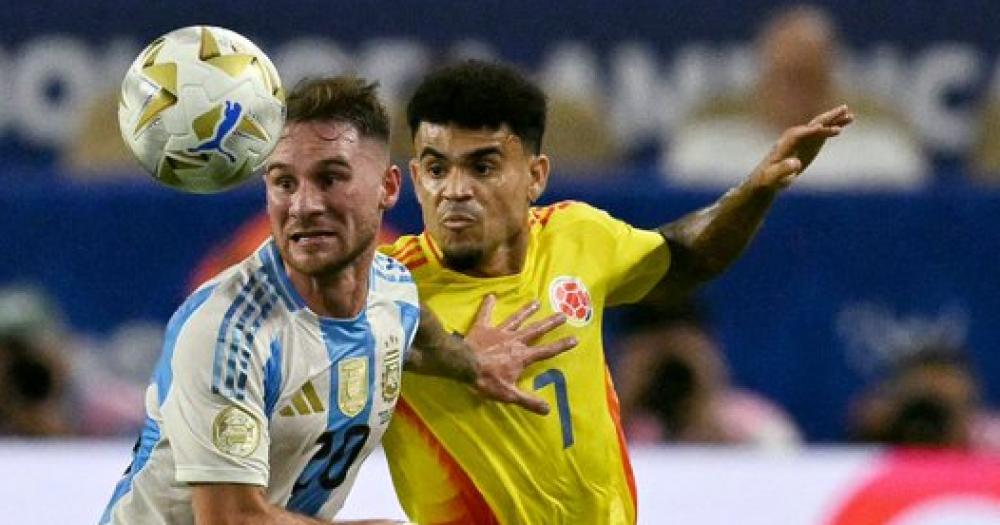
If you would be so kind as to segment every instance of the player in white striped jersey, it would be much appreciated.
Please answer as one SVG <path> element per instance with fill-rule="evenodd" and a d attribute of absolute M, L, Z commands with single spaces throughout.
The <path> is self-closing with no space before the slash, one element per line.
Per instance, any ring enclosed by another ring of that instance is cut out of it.
<path fill-rule="evenodd" d="M 514 382 L 525 365 L 568 349 L 576 343 L 570 339 L 535 348 L 527 344 L 563 321 L 557 315 L 525 328 L 519 327 L 538 307 L 531 304 L 497 327 L 488 325 L 493 302 L 490 298 L 464 341 L 446 333 L 434 317 L 419 306 L 416 287 L 406 267 L 374 250 L 382 213 L 398 199 L 401 177 L 388 158 L 388 118 L 371 85 L 358 78 L 339 77 L 306 82 L 288 96 L 288 123 L 265 172 L 267 206 L 274 236 L 252 255 L 196 290 L 169 321 L 162 355 L 146 394 L 147 419 L 128 470 L 117 486 L 100 523 L 185 524 L 259 523 L 264 524 L 329 523 L 343 504 L 360 464 L 376 445 L 389 422 L 399 393 L 402 367 L 466 381 L 489 398 L 516 403 L 538 412 L 548 411 L 543 401 L 518 390 Z"/>

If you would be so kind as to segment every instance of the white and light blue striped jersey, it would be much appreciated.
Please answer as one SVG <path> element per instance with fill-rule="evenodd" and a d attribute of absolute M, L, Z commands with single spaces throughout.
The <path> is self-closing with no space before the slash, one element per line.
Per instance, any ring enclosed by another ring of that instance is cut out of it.
<path fill-rule="evenodd" d="M 400 389 L 401 370 L 418 325 L 419 307 L 416 288 L 407 269 L 392 258 L 377 253 L 372 265 L 366 308 L 354 319 L 321 318 L 308 309 L 289 281 L 274 241 L 268 241 L 252 256 L 230 268 L 192 294 L 175 313 L 168 324 L 163 352 L 146 393 L 146 422 L 134 452 L 133 461 L 120 481 L 99 523 L 193 524 L 189 484 L 203 482 L 253 484 L 265 487 L 268 501 L 295 512 L 330 520 L 343 504 L 360 464 L 379 441 L 391 417 Z"/>

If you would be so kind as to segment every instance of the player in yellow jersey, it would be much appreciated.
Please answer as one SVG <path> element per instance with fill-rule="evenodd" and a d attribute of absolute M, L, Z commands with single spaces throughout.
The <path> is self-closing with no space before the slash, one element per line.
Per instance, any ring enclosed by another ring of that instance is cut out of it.
<path fill-rule="evenodd" d="M 586 204 L 573 201 L 533 208 L 545 188 L 551 166 L 541 147 L 545 116 L 545 95 L 516 71 L 503 65 L 471 61 L 434 72 L 421 83 L 407 107 L 416 155 L 409 166 L 427 230 L 417 236 L 404 236 L 385 250 L 411 268 L 423 302 L 440 317 L 447 330 L 463 334 L 475 321 L 480 297 L 492 295 L 483 315 L 505 316 L 532 297 L 543 299 L 539 315 L 562 311 L 569 321 L 546 338 L 575 335 L 580 344 L 572 351 L 535 363 L 525 370 L 520 386 L 546 398 L 553 408 L 546 417 L 476 398 L 466 386 L 430 377 L 406 374 L 397 411 L 384 442 L 398 496 L 409 517 L 420 524 L 628 524 L 636 522 L 635 487 L 618 417 L 618 405 L 603 353 L 601 326 L 605 307 L 682 293 L 721 272 L 749 242 L 778 191 L 789 184 L 813 159 L 826 139 L 835 135 L 854 118 L 846 107 L 835 108 L 805 125 L 788 129 L 746 182 L 709 207 L 654 230 L 636 229 Z"/>

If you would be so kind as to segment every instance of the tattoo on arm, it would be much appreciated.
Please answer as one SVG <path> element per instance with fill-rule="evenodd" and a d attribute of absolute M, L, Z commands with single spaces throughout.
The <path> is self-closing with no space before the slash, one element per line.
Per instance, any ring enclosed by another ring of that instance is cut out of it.
<path fill-rule="evenodd" d="M 420 323 L 405 365 L 405 369 L 422 374 L 440 376 L 471 383 L 476 378 L 474 356 L 472 351 L 461 337 L 448 333 L 435 315 L 424 305 L 421 309 Z"/>
<path fill-rule="evenodd" d="M 760 227 L 777 193 L 774 189 L 764 188 L 748 182 L 731 189 L 713 204 L 660 227 L 659 231 L 667 241 L 671 251 L 671 265 L 667 275 L 657 288 L 654 298 L 661 298 L 663 293 L 689 292 L 699 284 L 719 275 L 739 257 Z"/>

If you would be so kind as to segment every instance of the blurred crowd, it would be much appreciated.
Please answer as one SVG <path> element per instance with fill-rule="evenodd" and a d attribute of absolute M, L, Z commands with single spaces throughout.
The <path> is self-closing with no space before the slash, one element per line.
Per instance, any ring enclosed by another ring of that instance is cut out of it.
<path fill-rule="evenodd" d="M 100 341 L 70 333 L 62 321 L 58 306 L 39 289 L 19 286 L 0 289 L 0 437 L 132 436 L 141 428 L 144 391 L 163 340 L 162 327 L 150 323 L 125 326 Z M 715 335 L 707 308 L 694 296 L 660 308 L 628 311 L 624 333 L 617 337 L 609 355 L 620 402 L 624 430 L 629 443 L 644 445 L 676 444 L 731 445 L 775 451 L 793 450 L 806 442 L 794 418 L 775 401 L 735 383 L 726 364 L 726 352 Z M 843 410 L 844 432 L 848 442 L 1000 452 L 1000 414 L 983 405 L 980 381 L 963 348 L 931 338 L 913 341 L 911 346 L 897 349 Z M 212 254 L 199 271 L 206 270 L 236 250 L 249 233 L 244 232 L 221 252 Z"/>
<path fill-rule="evenodd" d="M 828 147 L 796 187 L 817 191 L 910 191 L 934 184 L 933 160 L 897 103 L 857 91 L 841 71 L 842 48 L 835 19 L 817 7 L 799 6 L 777 12 L 760 29 L 754 42 L 756 70 L 748 90 L 714 96 L 690 110 L 673 132 L 663 138 L 654 161 L 665 185 L 714 190 L 733 185 L 749 172 L 783 128 L 807 122 L 809 117 L 845 101 L 858 117 L 855 126 Z M 162 326 L 128 325 L 98 341 L 69 331 L 62 321 L 58 306 L 40 289 L 12 285 L 0 290 L 0 436 L 134 435 L 142 422 L 143 393 L 162 341 Z M 713 333 L 712 320 L 697 297 L 629 321 L 610 355 L 627 437 L 632 443 L 681 443 L 730 444 L 777 449 L 798 448 L 805 438 L 789 412 L 763 395 L 737 385 L 727 367 L 725 349 Z M 897 353 L 844 410 L 845 434 L 855 442 L 1000 450 L 1000 419 L 982 402 L 980 381 L 963 348 L 929 339 Z M 560 177 L 612 172 L 642 156 L 617 136 L 604 105 L 558 86 L 550 89 L 550 114 L 545 146 Z M 58 162 L 63 170 L 82 180 L 143 176 L 119 138 L 114 92 L 94 100 Z M 971 184 L 1000 184 L 1000 96 L 982 102 L 972 147 L 962 161 Z M 257 217 L 197 270 L 191 282 L 198 282 L 255 247 L 267 230 Z M 410 155 L 401 108 L 396 106 L 393 155 L 402 161 Z"/>
<path fill-rule="evenodd" d="M 850 105 L 857 118 L 850 132 L 831 144 L 796 188 L 817 191 L 919 190 L 936 183 L 939 155 L 922 140 L 905 97 L 875 93 L 851 77 L 837 25 L 831 14 L 816 6 L 800 5 L 777 10 L 759 29 L 752 43 L 753 68 L 748 85 L 720 93 L 708 92 L 688 107 L 677 100 L 678 108 L 648 108 L 649 113 L 680 111 L 679 115 L 653 148 L 629 141 L 616 127 L 610 101 L 579 85 L 588 85 L 585 69 L 568 73 L 539 71 L 551 101 L 545 147 L 560 175 L 579 177 L 620 173 L 623 167 L 651 167 L 666 185 L 683 188 L 711 189 L 728 187 L 746 174 L 782 129 L 807 122 L 810 117 L 843 102 Z M 87 180 L 141 176 L 118 134 L 116 89 L 95 98 L 80 115 L 75 132 L 57 157 L 60 170 L 78 179 Z M 969 184 L 1000 184 L 1000 97 L 988 92 L 975 105 L 971 144 L 957 162 Z M 394 123 L 393 156 L 404 165 L 410 154 L 402 103 L 405 99 L 405 85 L 388 97 Z M 475 50 L 465 50 L 474 57 L 480 54 Z"/>
<path fill-rule="evenodd" d="M 803 436 L 791 414 L 765 396 L 734 384 L 726 364 L 725 351 L 714 334 L 704 306 L 694 297 L 655 311 L 632 314 L 628 334 L 617 342 L 615 372 L 626 436 L 631 443 L 652 444 L 678 443 L 746 446 L 770 450 L 787 450 L 803 445 Z M 967 350 L 928 333 L 916 332 L 907 344 L 890 349 L 885 360 L 869 375 L 868 384 L 857 391 L 842 415 L 846 439 L 853 443 L 1000 452 L 1000 415 L 982 402 L 982 385 L 969 360 Z"/>
<path fill-rule="evenodd" d="M 45 292 L 32 286 L 12 285 L 0 290 L 0 436 L 42 437 L 97 436 L 134 436 L 142 425 L 144 392 L 154 364 L 158 357 L 163 336 L 162 327 L 154 324 L 133 323 L 122 326 L 112 334 L 100 339 L 89 338 L 68 329 L 58 306 Z"/>

